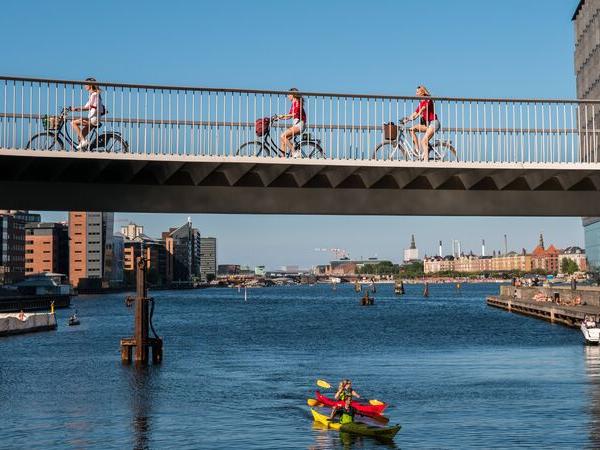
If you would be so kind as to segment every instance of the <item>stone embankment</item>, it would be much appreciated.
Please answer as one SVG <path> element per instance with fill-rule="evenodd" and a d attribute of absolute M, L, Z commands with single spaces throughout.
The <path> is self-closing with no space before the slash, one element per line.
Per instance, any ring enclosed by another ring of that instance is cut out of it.
<path fill-rule="evenodd" d="M 57 325 L 56 319 L 54 313 L 24 313 L 0 313 L 0 336 L 4 336 L 9 335 L 56 329 Z"/>
<path fill-rule="evenodd" d="M 508 311 L 526 315 L 573 327 L 578 327 L 586 314 L 600 315 L 600 287 L 579 287 L 575 289 L 568 287 L 526 287 L 500 286 L 500 295 L 487 297 L 487 302 L 489 306 L 497 307 Z"/>

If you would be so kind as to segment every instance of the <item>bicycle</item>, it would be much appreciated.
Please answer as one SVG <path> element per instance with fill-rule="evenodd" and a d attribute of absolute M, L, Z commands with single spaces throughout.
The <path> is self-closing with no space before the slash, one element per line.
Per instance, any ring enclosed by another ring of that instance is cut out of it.
<path fill-rule="evenodd" d="M 384 136 L 384 141 L 376 146 L 373 153 L 373 159 L 388 160 L 395 160 L 418 161 L 423 159 L 422 153 L 420 149 L 414 147 L 412 140 L 408 135 L 409 128 L 406 124 L 406 120 L 402 119 L 397 127 L 393 122 L 383 124 Z M 457 151 L 450 140 L 435 140 L 429 143 L 429 160 L 438 161 L 458 161 Z"/>
<path fill-rule="evenodd" d="M 66 150 L 64 140 L 75 152 L 77 144 L 68 131 L 68 126 L 65 126 L 71 108 L 63 108 L 58 116 L 43 116 L 41 120 L 45 131 L 36 134 L 31 137 L 26 145 L 26 149 L 43 150 Z M 121 136 L 119 132 L 113 131 L 106 131 L 99 134 L 98 129 L 102 127 L 102 122 L 95 126 L 91 126 L 89 134 L 87 138 L 90 143 L 85 150 L 102 152 L 129 153 L 128 144 Z"/>
<path fill-rule="evenodd" d="M 236 156 L 272 156 L 287 157 L 286 152 L 277 145 L 273 140 L 270 134 L 271 124 L 276 121 L 278 116 L 274 115 L 274 117 L 258 119 L 255 123 L 255 131 L 260 140 L 249 141 L 241 145 L 236 152 Z M 308 132 L 304 132 L 294 136 L 292 140 L 293 145 L 292 156 L 297 157 L 316 159 L 320 159 L 325 157 L 324 151 L 320 145 L 320 140 L 314 137 Z"/>

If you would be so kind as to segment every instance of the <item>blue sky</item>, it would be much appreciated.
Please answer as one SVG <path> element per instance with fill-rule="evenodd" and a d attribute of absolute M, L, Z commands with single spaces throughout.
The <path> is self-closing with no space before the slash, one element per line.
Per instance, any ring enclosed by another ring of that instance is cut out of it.
<path fill-rule="evenodd" d="M 577 0 L 516 1 L 430 0 L 426 2 L 388 1 L 222 1 L 106 1 L 95 3 L 77 1 L 45 2 L 24 0 L 3 2 L 0 34 L 3 44 L 2 74 L 79 79 L 94 75 L 98 80 L 224 87 L 285 89 L 295 85 L 303 90 L 412 95 L 417 84 L 426 84 L 435 96 L 575 98 L 572 16 Z M 448 251 L 450 239 L 461 239 L 464 249 L 479 250 L 481 238 L 485 238 L 489 248 L 502 249 L 504 233 L 508 235 L 509 247 L 533 249 L 540 231 L 559 247 L 584 242 L 580 218 L 327 217 L 311 216 L 191 215 L 203 234 L 218 237 L 219 263 L 265 264 L 273 268 L 287 263 L 306 266 L 327 261 L 328 254 L 315 252 L 314 247 L 339 247 L 348 249 L 353 257 L 376 255 L 398 261 L 413 232 L 422 252 L 437 252 L 437 241 L 443 239 Z M 185 221 L 188 215 L 118 214 L 116 220 L 140 222 L 152 236 Z M 64 220 L 66 213 L 44 213 L 45 220 Z"/>

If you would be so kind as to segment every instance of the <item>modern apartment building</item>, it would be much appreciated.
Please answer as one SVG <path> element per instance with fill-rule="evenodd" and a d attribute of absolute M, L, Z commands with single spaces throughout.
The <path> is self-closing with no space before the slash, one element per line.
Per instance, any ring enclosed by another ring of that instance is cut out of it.
<path fill-rule="evenodd" d="M 0 284 L 11 284 L 22 280 L 25 275 L 25 225 L 28 223 L 40 222 L 41 218 L 39 214 L 32 214 L 27 211 L 7 210 L 0 210 Z"/>
<path fill-rule="evenodd" d="M 172 228 L 161 235 L 165 243 L 166 255 L 166 279 L 168 283 L 175 282 L 190 282 L 192 278 L 200 276 L 200 232 L 193 227 L 191 220 L 178 228 Z"/>
<path fill-rule="evenodd" d="M 216 242 L 216 238 L 212 237 L 200 238 L 200 273 L 201 281 L 205 282 L 216 278 L 217 272 Z"/>
<path fill-rule="evenodd" d="M 578 99 L 600 99 L 600 0 L 580 0 L 572 18 L 574 24 L 575 38 L 574 64 L 576 77 L 577 95 Z M 600 218 L 583 218 L 585 242 L 585 251 L 590 271 L 600 272 Z M 593 133 L 581 139 L 581 151 L 586 160 L 597 161 L 600 156 L 600 137 Z M 591 129 L 600 127 L 600 108 L 593 108 L 594 114 L 588 114 L 587 121 L 583 119 L 579 126 Z"/>
<path fill-rule="evenodd" d="M 137 258 L 143 256 L 146 260 L 146 266 L 148 270 L 148 278 L 151 283 L 157 283 L 161 284 L 167 282 L 167 255 L 165 241 L 152 238 L 144 234 L 143 227 L 135 224 L 131 224 L 126 227 L 122 227 L 121 232 L 127 232 L 128 233 L 124 243 L 124 261 L 123 261 L 126 278 L 130 283 L 134 281 L 135 265 Z"/>
<path fill-rule="evenodd" d="M 46 272 L 62 274 L 68 276 L 69 272 L 69 244 L 68 227 L 66 223 L 53 223 L 45 222 L 37 223 L 33 222 L 25 225 L 25 271 L 26 275 Z"/>
<path fill-rule="evenodd" d="M 74 287 L 95 289 L 108 286 L 113 278 L 114 253 L 113 242 L 114 214 L 102 212 L 69 212 L 69 239 L 70 243 L 69 254 L 69 280 Z"/>

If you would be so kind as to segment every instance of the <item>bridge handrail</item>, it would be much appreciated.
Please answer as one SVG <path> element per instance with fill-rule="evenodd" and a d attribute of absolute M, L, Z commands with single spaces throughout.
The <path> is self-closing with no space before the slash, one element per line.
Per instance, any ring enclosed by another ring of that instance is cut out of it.
<path fill-rule="evenodd" d="M 288 95 L 290 90 L 276 90 L 233 88 L 222 88 L 176 85 L 141 84 L 99 81 L 93 83 L 100 86 L 133 89 L 141 89 L 175 91 L 189 91 L 206 92 L 274 95 Z M 600 104 L 600 99 L 553 99 L 515 98 L 485 97 L 465 97 L 431 96 L 433 101 L 461 102 L 496 103 L 541 103 L 564 104 Z M 408 100 L 419 101 L 420 97 L 415 96 L 380 94 L 338 93 L 314 91 L 300 91 L 297 93 L 303 96 L 319 97 L 394 100 Z M 51 83 L 69 85 L 82 85 L 89 84 L 89 81 L 81 80 L 44 78 L 0 75 L 0 80 L 7 81 L 15 81 L 37 83 Z"/>
<path fill-rule="evenodd" d="M 276 146 L 286 144 L 277 138 L 283 128 L 292 126 L 291 121 L 271 124 L 274 142 L 255 132 L 255 122 L 259 119 L 287 113 L 290 106 L 287 90 L 258 90 L 93 81 L 102 88 L 102 100 L 109 113 L 99 120 L 109 126 L 93 131 L 101 136 L 94 142 L 95 148 L 102 149 L 100 143 L 119 142 L 119 148 L 138 154 L 192 155 L 228 157 L 246 156 L 285 157 L 318 157 L 324 160 L 396 160 L 419 161 L 427 157 L 444 161 L 508 163 L 587 163 L 600 161 L 600 100 L 475 98 L 461 97 L 431 97 L 439 120 L 428 153 L 424 143 L 414 140 L 408 127 L 393 127 L 390 122 L 398 124 L 415 110 L 423 97 L 388 95 L 300 91 L 307 117 L 298 146 L 292 151 L 283 152 Z M 71 118 L 88 115 L 79 109 L 64 124 L 64 119 L 52 120 L 64 107 L 84 105 L 89 95 L 82 87 L 89 81 L 26 77 L 14 77 L 2 75 L 0 79 L 0 148 L 69 151 L 86 147 L 68 135 L 73 134 Z M 58 122 L 62 132 L 55 130 Z"/>

